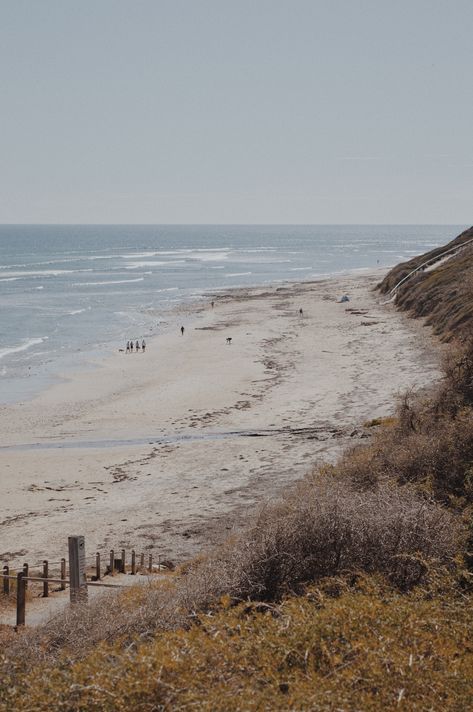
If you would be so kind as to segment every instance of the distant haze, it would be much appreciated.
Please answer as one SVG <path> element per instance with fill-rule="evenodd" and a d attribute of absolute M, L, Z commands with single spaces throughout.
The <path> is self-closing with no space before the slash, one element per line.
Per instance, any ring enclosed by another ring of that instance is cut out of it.
<path fill-rule="evenodd" d="M 467 0 L 153 0 L 0 0 L 0 223 L 473 223 L 473 105 L 472 72 L 473 1 Z"/>

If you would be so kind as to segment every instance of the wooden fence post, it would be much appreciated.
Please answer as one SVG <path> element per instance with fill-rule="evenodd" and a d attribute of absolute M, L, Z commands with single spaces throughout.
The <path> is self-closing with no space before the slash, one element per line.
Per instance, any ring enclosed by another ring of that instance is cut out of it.
<path fill-rule="evenodd" d="M 145 566 L 144 562 L 145 558 L 144 553 L 141 553 L 140 558 L 140 568 L 143 572 Z"/>
<path fill-rule="evenodd" d="M 70 597 L 71 603 L 76 603 L 81 600 L 87 599 L 87 588 L 85 562 L 85 541 L 83 536 L 68 536 L 69 562 Z"/>
<path fill-rule="evenodd" d="M 60 586 L 61 590 L 65 590 L 66 588 L 66 580 L 65 582 L 66 576 L 66 559 L 62 557 L 61 562 L 61 575 L 60 573 L 61 582 Z"/>
<path fill-rule="evenodd" d="M 112 576 L 114 575 L 115 563 L 115 558 L 114 551 L 112 548 L 110 551 L 110 575 Z"/>
<path fill-rule="evenodd" d="M 17 596 L 16 619 L 16 625 L 21 626 L 25 625 L 25 619 L 26 587 L 25 574 L 23 570 L 17 574 Z"/>
<path fill-rule="evenodd" d="M 98 551 L 96 554 L 96 579 L 97 581 L 101 580 L 101 565 L 100 554 Z"/>
<path fill-rule="evenodd" d="M 126 554 L 125 549 L 122 549 L 121 552 L 121 570 L 124 575 L 126 572 Z"/>
<path fill-rule="evenodd" d="M 43 564 L 43 578 L 47 580 L 48 576 L 48 561 L 44 559 Z M 46 580 L 43 583 L 43 597 L 49 597 L 49 590 L 48 581 Z"/>
<path fill-rule="evenodd" d="M 131 553 L 131 575 L 135 575 L 136 573 L 136 556 L 134 548 Z"/>
<path fill-rule="evenodd" d="M 4 577 L 3 582 L 3 593 L 8 596 L 10 593 L 10 579 Z M 4 565 L 3 569 L 3 573 L 5 576 L 9 576 L 9 567 L 8 565 Z"/>
<path fill-rule="evenodd" d="M 23 566 L 23 573 L 25 577 L 28 577 L 29 570 L 29 566 L 28 563 L 24 563 Z M 24 585 L 25 591 L 28 587 L 28 582 L 26 579 L 24 582 Z"/>
<path fill-rule="evenodd" d="M 148 570 L 151 574 L 152 571 L 152 568 L 153 558 L 152 554 L 149 554 L 148 563 Z"/>

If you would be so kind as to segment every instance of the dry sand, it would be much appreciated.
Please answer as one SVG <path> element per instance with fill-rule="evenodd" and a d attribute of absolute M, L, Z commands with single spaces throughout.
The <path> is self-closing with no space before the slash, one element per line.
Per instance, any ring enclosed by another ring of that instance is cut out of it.
<path fill-rule="evenodd" d="M 133 547 L 179 561 L 221 538 L 261 504 L 323 460 L 333 461 L 342 448 L 359 441 L 364 421 L 392 413 L 395 393 L 410 386 L 424 387 L 438 376 L 438 358 L 427 331 L 386 304 L 371 289 L 381 276 L 380 272 L 270 288 L 240 289 L 216 296 L 213 310 L 207 301 L 186 316 L 185 336 L 178 333 L 182 312 L 174 315 L 175 329 L 150 341 L 145 354 L 114 353 L 106 361 L 48 389 L 32 401 L 0 408 L 0 484 L 1 490 L 0 557 L 14 565 L 66 556 L 68 534 L 85 534 L 88 553 Z M 343 293 L 350 294 L 350 303 L 336 303 Z"/>

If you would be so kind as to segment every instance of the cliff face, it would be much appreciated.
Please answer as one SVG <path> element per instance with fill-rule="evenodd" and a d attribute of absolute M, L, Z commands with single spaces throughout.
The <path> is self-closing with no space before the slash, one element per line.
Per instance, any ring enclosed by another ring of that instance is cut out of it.
<path fill-rule="evenodd" d="M 426 317 L 426 323 L 432 326 L 434 331 L 445 342 L 456 338 L 463 340 L 472 333 L 473 321 L 473 243 L 447 259 L 441 260 L 440 255 L 447 250 L 473 240 L 473 227 L 462 233 L 448 244 L 400 264 L 393 268 L 378 286 L 381 292 L 386 294 L 407 275 L 425 262 L 431 262 L 430 266 L 409 278 L 396 291 L 396 305 L 414 316 Z"/>

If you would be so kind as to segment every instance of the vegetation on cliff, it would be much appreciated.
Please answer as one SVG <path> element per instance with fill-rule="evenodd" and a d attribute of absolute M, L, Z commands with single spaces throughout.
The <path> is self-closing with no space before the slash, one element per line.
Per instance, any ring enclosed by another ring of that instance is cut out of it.
<path fill-rule="evenodd" d="M 400 264 L 390 271 L 379 286 L 381 293 L 388 294 L 402 280 L 422 265 L 431 264 L 424 269 L 420 269 L 405 281 L 396 291 L 396 305 L 414 316 L 426 318 L 426 323 L 433 327 L 434 332 L 444 341 L 461 340 L 470 336 L 473 317 L 473 243 L 465 244 L 473 240 L 473 226 L 444 246 Z M 444 251 L 466 245 L 445 259 L 439 257 Z"/>

